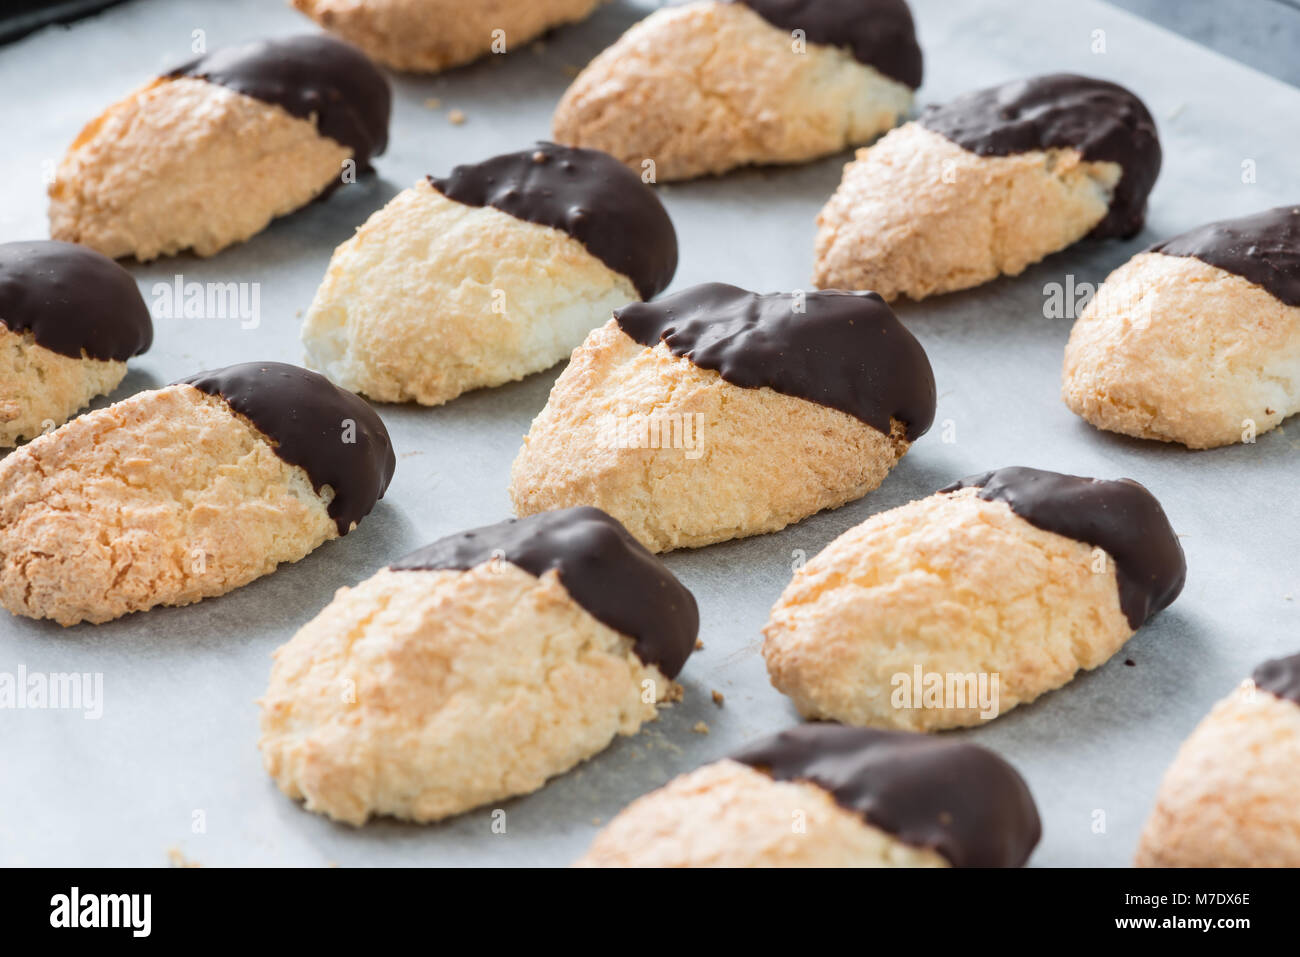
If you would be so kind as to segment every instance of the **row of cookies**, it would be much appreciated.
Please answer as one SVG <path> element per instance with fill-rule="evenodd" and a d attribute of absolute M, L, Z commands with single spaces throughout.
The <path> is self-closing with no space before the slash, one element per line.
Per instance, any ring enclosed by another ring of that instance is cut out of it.
<path fill-rule="evenodd" d="M 582 506 L 451 535 L 400 559 L 336 598 L 277 652 L 262 710 L 260 747 L 267 771 L 287 795 L 336 820 L 358 825 L 377 815 L 428 823 L 533 791 L 637 729 L 682 693 L 674 682 L 696 645 L 699 617 L 692 594 L 614 519 L 597 509 Z M 917 734 L 884 708 L 793 728 L 683 776 L 630 805 L 601 832 L 579 864 L 590 866 L 1020 866 L 1042 834 L 1039 815 L 1024 781 L 1003 759 L 966 741 Z M 1194 732 L 1169 769 L 1138 851 L 1140 865 L 1300 864 L 1300 819 L 1289 796 L 1300 746 L 1300 656 L 1267 663 Z M 980 515 L 995 531 L 971 532 L 975 522 L 940 518 L 940 534 L 1007 536 L 1010 565 L 1035 549 L 1067 576 L 1088 564 L 1086 554 L 1067 554 L 1084 528 L 1125 536 L 1126 567 L 1095 575 L 1097 592 L 1070 581 L 1045 587 L 1008 582 L 1001 565 L 985 574 L 998 582 L 982 597 L 992 614 L 1000 588 L 1013 621 L 1017 602 L 1053 601 L 1066 610 L 1058 632 L 1089 645 L 1096 605 L 1103 615 L 1149 615 L 1173 599 L 1181 585 L 1181 554 L 1155 502 L 1134 483 L 1096 483 L 1048 473 L 1003 470 L 939 493 L 948 506 Z M 765 655 L 789 628 L 795 600 L 838 571 L 840 597 L 814 596 L 802 621 L 804 662 L 824 658 L 822 676 L 860 665 L 833 650 L 853 641 L 887 649 L 896 635 L 873 636 L 857 613 L 878 598 L 844 598 L 851 575 L 881 550 L 863 539 L 904 518 L 884 513 L 827 547 L 774 606 Z M 998 667 L 1015 679 L 1049 680 L 1072 650 L 1034 633 L 1006 660 L 984 647 L 985 661 L 958 657 L 953 668 Z M 895 537 L 896 547 L 955 580 L 921 596 L 936 605 L 987 583 L 959 570 L 963 545 L 917 545 L 927 534 L 917 528 L 913 542 Z M 840 687 L 860 702 L 874 690 L 857 669 Z M 909 648 L 916 661 L 941 668 L 952 661 L 925 657 L 932 648 Z M 1070 660 L 1064 676 L 1104 660 L 1104 648 L 1095 662 Z M 1149 535 L 1157 539 L 1154 557 L 1135 550 Z M 981 542 L 978 560 L 1002 553 Z M 895 511 L 936 507 L 926 499 Z M 777 650 L 796 650 L 786 634 Z"/>
<path fill-rule="evenodd" d="M 628 324 L 623 324 L 623 322 L 620 322 L 620 325 L 623 326 L 623 332 L 627 334 Z M 690 544 L 698 544 L 698 542 L 690 542 Z M 682 352 L 688 351 L 685 347 Z M 651 328 L 653 328 L 653 322 L 651 322 Z M 642 345 L 646 345 L 643 342 Z M 725 359 L 725 356 L 722 358 Z M 718 360 L 721 361 L 723 360 Z M 879 428 L 878 431 L 879 433 Z"/>
<path fill-rule="evenodd" d="M 309 364 L 376 400 L 439 403 L 467 389 L 496 384 L 555 364 L 619 299 L 650 298 L 672 278 L 677 246 L 666 213 L 630 176 L 618 177 L 605 154 L 544 145 L 433 177 L 396 198 L 336 252 L 303 331 Z M 1155 125 L 1142 101 L 1117 85 L 1079 76 L 1051 75 L 981 90 L 925 112 L 859 154 L 819 218 L 816 284 L 919 298 L 1015 273 L 1084 237 L 1129 236 L 1139 230 L 1162 157 Z M 51 184 L 51 233 L 113 255 L 153 256 L 189 248 L 206 255 L 245 238 L 338 182 L 364 170 L 386 143 L 390 98 L 386 80 L 360 53 L 325 37 L 296 37 L 214 52 L 168 74 L 117 104 L 83 131 Z M 1102 428 L 1202 447 L 1252 439 L 1300 408 L 1300 300 L 1291 277 L 1300 246 L 1300 210 L 1284 207 L 1261 215 L 1208 226 L 1150 248 L 1112 276 L 1079 322 L 1067 353 L 1063 395 L 1071 408 Z M 852 13 L 832 2 L 798 14 L 824 28 L 807 35 L 851 37 L 865 69 L 880 67 L 914 42 L 907 9 Z M 696 56 L 662 38 L 682 31 L 716 40 L 719 19 L 761 20 L 747 5 L 708 3 L 661 11 L 637 26 L 607 54 L 623 70 L 641 47 Z M 638 139 L 569 135 L 557 118 L 558 139 L 601 147 L 639 171 L 650 156 L 658 169 L 674 151 L 697 153 L 702 143 L 642 147 Z M 663 89 L 650 68 L 591 83 L 605 94 L 641 103 L 644 86 Z M 487 260 L 436 239 L 450 230 L 472 251 L 500 241 L 511 254 Z M 809 63 L 806 52 L 791 51 L 778 14 L 765 28 L 784 44 L 777 59 Z M 758 107 L 751 103 L 727 122 L 747 131 Z M 592 108 L 600 116 L 654 115 L 604 104 Z M 550 159 L 541 173 L 518 168 L 529 154 Z M 428 303 L 449 300 L 454 308 L 430 321 Z M 641 229 L 622 231 L 610 225 L 625 214 Z M 377 269 L 379 255 L 390 255 L 405 268 Z M 906 104 L 867 135 L 893 126 Z M 242 200 L 232 208 L 223 193 L 237 186 Z M 556 185 L 565 195 L 538 202 Z M 846 57 L 836 45 L 813 45 Z"/>

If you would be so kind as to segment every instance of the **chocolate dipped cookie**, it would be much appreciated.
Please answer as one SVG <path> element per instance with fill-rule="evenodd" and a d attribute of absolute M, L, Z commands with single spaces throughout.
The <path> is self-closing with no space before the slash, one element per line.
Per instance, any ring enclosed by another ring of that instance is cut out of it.
<path fill-rule="evenodd" d="M 777 530 L 824 509 L 838 507 L 873 490 L 932 423 L 936 399 L 934 378 L 923 348 L 879 297 L 870 293 L 831 292 L 757 294 L 729 285 L 711 282 L 655 301 L 625 306 L 578 348 L 530 429 L 512 469 L 511 496 L 518 515 L 583 504 L 598 506 L 616 517 L 652 552 L 695 546 Z"/>
<path fill-rule="evenodd" d="M 1253 440 L 1300 410 L 1300 207 L 1280 207 L 1254 215 L 1211 223 L 1150 247 L 1110 274 L 1075 324 L 1065 354 L 1062 395 L 1070 409 L 1100 429 L 1202 449 Z"/>
<path fill-rule="evenodd" d="M 87 245 L 112 258 L 131 255 L 142 261 L 187 250 L 206 257 L 259 233 L 274 218 L 294 211 L 341 183 L 370 170 L 370 160 L 386 148 L 391 101 L 388 83 L 372 63 L 355 48 L 322 35 L 267 40 L 208 53 L 155 79 L 112 106 L 85 127 L 64 156 L 49 188 L 51 237 Z"/>
<path fill-rule="evenodd" d="M 873 289 L 889 300 L 902 295 L 915 299 L 980 285 L 1001 275 L 1017 275 L 1029 265 L 1084 238 L 1130 237 L 1143 226 L 1147 198 L 1161 166 L 1161 151 L 1154 122 L 1144 104 L 1129 91 L 1113 83 L 1068 73 L 1028 78 L 967 94 L 945 105 L 928 107 L 917 120 L 906 124 L 862 151 L 846 166 L 841 184 L 819 215 L 814 282 L 821 288 Z"/>
<path fill-rule="evenodd" d="M 699 619 L 693 595 L 610 516 L 593 508 L 575 508 L 462 532 L 408 555 L 354 588 L 342 588 L 325 609 L 276 652 L 269 687 L 262 701 L 261 751 L 267 770 L 284 792 L 313 811 L 356 825 L 382 814 L 426 823 L 529 792 L 601 751 L 618 735 L 632 735 L 678 692 L 673 682 L 696 644 Z"/>
<path fill-rule="evenodd" d="M 131 275 L 113 261 L 86 247 L 54 241 L 0 243 L 0 448 L 10 447 L 60 426 L 95 397 L 113 392 L 127 372 L 127 360 L 146 351 L 152 343 L 152 321 L 147 307 Z"/>
<path fill-rule="evenodd" d="M 1218 703 L 1185 741 L 1164 776 L 1137 849 L 1136 864 L 1141 867 L 1300 867 L 1300 807 L 1295 799 L 1300 782 L 1300 654 L 1265 662 L 1228 697 Z"/>
<path fill-rule="evenodd" d="M 980 724 L 1068 683 L 1079 670 L 1096 668 L 1113 656 L 1144 623 L 1178 597 L 1186 577 L 1185 559 L 1175 533 L 1154 495 L 1132 480 L 1105 481 L 1027 468 L 1006 468 L 962 480 L 929 497 L 880 513 L 840 536 L 796 573 L 765 624 L 763 651 L 772 685 L 790 697 L 803 716 L 868 726 L 932 730 Z"/>
<path fill-rule="evenodd" d="M 974 744 L 896 731 L 853 728 L 832 724 L 805 724 L 755 743 L 734 756 L 687 773 L 628 806 L 600 832 L 578 866 L 595 867 L 1016 867 L 1025 864 L 1041 835 L 1041 824 L 1033 798 L 1020 775 L 998 755 Z"/>
<path fill-rule="evenodd" d="M 328 30 L 366 52 L 372 59 L 398 70 L 430 73 L 465 64 L 490 53 L 507 53 L 520 48 L 555 27 L 585 19 L 603 0 L 429 0 L 293 0 L 292 5 Z"/>
<path fill-rule="evenodd" d="M 335 251 L 324 279 L 306 315 L 302 333 L 308 364 L 344 387 L 380 401 L 439 405 L 469 390 L 516 380 L 559 363 L 618 306 L 657 295 L 671 280 L 677 265 L 677 242 L 672 222 L 653 190 L 605 153 L 541 143 L 532 148 L 457 167 L 446 177 L 429 177 L 399 194 Z"/>
<path fill-rule="evenodd" d="M 184 605 L 228 592 L 305 556 L 326 541 L 346 534 L 368 513 L 387 486 L 396 463 L 386 428 L 368 405 L 313 372 L 277 363 L 250 363 L 204 373 L 84 415 L 16 450 L 0 463 L 0 603 L 12 613 L 67 624 L 102 622 L 159 605 Z"/>
<path fill-rule="evenodd" d="M 922 75 L 922 59 L 909 9 L 903 0 L 704 0 L 657 10 L 597 57 L 576 78 L 557 107 L 553 122 L 554 138 L 560 142 L 605 150 L 637 171 L 665 181 L 718 173 L 749 164 L 797 164 L 862 143 L 893 127 L 910 106 Z"/>

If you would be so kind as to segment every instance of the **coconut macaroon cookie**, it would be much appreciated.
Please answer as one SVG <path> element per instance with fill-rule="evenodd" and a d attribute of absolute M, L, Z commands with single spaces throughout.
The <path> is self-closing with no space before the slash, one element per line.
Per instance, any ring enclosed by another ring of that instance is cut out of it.
<path fill-rule="evenodd" d="M 430 177 L 397 195 L 337 249 L 305 318 L 302 333 L 308 363 L 340 385 L 380 401 L 439 405 L 471 389 L 499 385 L 547 368 L 562 360 L 619 305 L 654 296 L 669 284 L 677 266 L 677 244 L 672 222 L 653 190 L 605 153 L 540 143 L 534 148 L 455 168 L 447 178 Z"/>
<path fill-rule="evenodd" d="M 1034 800 L 1020 775 L 999 756 L 977 745 L 896 731 L 862 729 L 830 724 L 806 724 L 764 739 L 734 756 L 682 776 L 628 806 L 602 830 L 578 865 L 601 867 L 1014 867 L 1024 865 L 1042 834 Z"/>
<path fill-rule="evenodd" d="M 1111 274 L 1075 324 L 1065 354 L 1062 395 L 1071 410 L 1099 428 L 1138 437 L 1180 443 L 1196 450 L 1251 440 L 1300 410 L 1300 207 L 1291 206 L 1206 225 L 1150 247 Z"/>
<path fill-rule="evenodd" d="M 324 36 L 303 36 L 262 41 L 212 52 L 157 78 L 109 108 L 84 128 L 61 162 L 49 188 L 51 236 L 83 244 L 114 258 L 131 255 L 142 261 L 187 250 L 206 257 L 261 232 L 273 218 L 298 209 L 336 185 L 370 169 L 370 159 L 386 148 L 391 96 L 386 79 L 363 54 L 348 45 Z"/>
<path fill-rule="evenodd" d="M 1300 654 L 1264 663 L 1227 698 L 1219 702 L 1182 745 L 1162 781 L 1153 810 L 1145 826 L 1136 855 L 1138 867 L 1300 867 L 1300 806 L 1295 798 L 1300 788 Z"/>
<path fill-rule="evenodd" d="M 1054 73 L 969 93 L 945 105 L 928 107 L 919 118 L 886 135 L 846 166 L 842 182 L 818 217 L 814 282 L 820 287 L 873 289 L 889 300 L 901 295 L 915 299 L 978 285 L 1002 275 L 1017 275 L 1031 264 L 1085 237 L 1130 237 L 1142 228 L 1148 195 L 1160 169 L 1161 151 L 1154 122 L 1144 104 L 1123 86 L 1082 76 Z"/>
<path fill-rule="evenodd" d="M 772 685 L 790 697 L 802 715 L 860 725 L 928 730 L 979 724 L 1069 682 L 1078 671 L 1102 665 L 1153 615 L 1171 603 L 1183 588 L 1186 570 L 1182 549 L 1159 503 L 1143 486 L 1129 479 L 1106 481 L 1025 468 L 1007 468 L 962 480 L 929 497 L 876 515 L 840 536 L 798 572 L 773 608 L 764 632 L 763 651 Z"/>
<path fill-rule="evenodd" d="M 205 373 L 86 414 L 20 448 L 0 462 L 0 604 L 16 615 L 52 619 L 60 624 L 97 623 L 160 605 L 182 605 L 225 593 L 273 571 L 279 563 L 299 560 L 325 541 L 346 534 L 368 513 L 389 484 L 395 461 L 388 435 L 378 416 L 361 400 L 307 370 L 277 363 L 250 363 Z"/>
<path fill-rule="evenodd" d="M 832 292 L 756 294 L 724 283 L 700 285 L 653 302 L 626 306 L 587 338 L 555 383 L 545 408 L 535 419 L 512 468 L 511 497 L 519 515 L 582 504 L 598 506 L 618 518 L 637 539 L 655 552 L 775 531 L 824 509 L 840 506 L 875 489 L 912 444 L 932 423 L 936 401 L 935 382 L 923 348 L 877 295 L 869 293 Z"/>
<path fill-rule="evenodd" d="M 276 652 L 269 687 L 263 698 L 260 747 L 266 768 L 283 792 L 317 812 L 357 825 L 382 814 L 426 823 L 534 790 L 656 717 L 656 703 L 672 700 L 679 690 L 673 682 L 695 645 L 700 619 L 692 594 L 608 514 L 580 507 L 451 535 L 404 558 L 353 588 L 342 588 L 325 609 Z"/>
<path fill-rule="evenodd" d="M 922 57 L 905 0 L 704 0 L 656 11 L 593 60 L 574 81 L 556 109 L 553 126 L 557 141 L 605 150 L 639 172 L 651 172 L 659 180 L 685 179 L 750 164 L 799 163 L 865 142 L 893 126 L 909 108 L 922 76 Z"/>
<path fill-rule="evenodd" d="M 59 426 L 96 396 L 112 392 L 126 375 L 126 360 L 149 349 L 153 336 L 151 316 L 132 276 L 111 260 L 85 247 L 54 241 L 0 243 L 0 448 L 10 447 Z"/>
<path fill-rule="evenodd" d="M 478 0 L 468 3 L 460 0 L 291 0 L 293 6 L 328 30 L 365 51 L 372 58 L 399 71 L 436 72 L 469 62 L 491 52 L 504 53 L 518 49 L 552 28 L 585 19 L 603 0 Z"/>

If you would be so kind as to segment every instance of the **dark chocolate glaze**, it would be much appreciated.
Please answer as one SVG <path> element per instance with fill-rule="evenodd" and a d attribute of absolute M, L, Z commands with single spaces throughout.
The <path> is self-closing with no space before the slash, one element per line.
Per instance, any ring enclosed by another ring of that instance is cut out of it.
<path fill-rule="evenodd" d="M 1300 705 L 1300 654 L 1266 661 L 1253 672 L 1252 679 L 1257 687 L 1272 694 L 1281 699 Z"/>
<path fill-rule="evenodd" d="M 675 228 L 657 195 L 638 175 L 604 152 L 541 142 L 531 149 L 497 156 L 480 163 L 456 166 L 448 177 L 428 177 L 430 183 L 446 197 L 466 205 L 494 207 L 518 219 L 566 231 L 612 270 L 627 277 L 643 299 L 649 299 L 667 287 L 677 268 L 678 252 Z"/>
<path fill-rule="evenodd" d="M 132 275 L 106 256 L 79 244 L 42 240 L 0 244 L 0 323 L 16 334 L 31 332 L 37 344 L 63 356 L 104 360 L 124 361 L 149 349 L 153 335 L 150 313 Z"/>
<path fill-rule="evenodd" d="M 1159 502 L 1146 488 L 1132 479 L 1108 480 L 1081 477 L 1024 467 L 1009 467 L 966 478 L 940 490 L 942 494 L 969 487 L 979 488 L 978 498 L 1006 503 L 1017 515 L 1034 526 L 1106 550 L 1115 564 L 1121 609 L 1134 631 L 1176 599 L 1185 584 L 1186 570 L 1184 552 Z"/>
<path fill-rule="evenodd" d="M 313 114 L 320 133 L 351 149 L 359 172 L 369 171 L 371 158 L 384 152 L 387 144 L 392 95 L 388 83 L 376 66 L 356 48 L 324 35 L 305 35 L 259 41 L 244 45 L 216 50 L 171 71 L 167 76 L 199 78 L 280 107 L 296 117 L 309 120 Z"/>
<path fill-rule="evenodd" d="M 670 679 L 678 676 L 695 645 L 700 620 L 694 597 L 659 560 L 634 539 L 618 521 L 599 509 L 584 506 L 542 513 L 517 520 L 512 519 L 443 538 L 391 564 L 393 570 L 467 570 L 498 558 L 539 577 L 554 568 L 571 598 L 601 623 L 633 639 L 635 655 L 646 665 L 655 665 Z"/>
<path fill-rule="evenodd" d="M 733 758 L 778 780 L 809 782 L 829 792 L 838 804 L 910 846 L 933 850 L 957 867 L 1017 867 L 1024 864 L 1041 837 L 1041 822 L 1027 785 L 1013 767 L 993 752 L 965 741 L 910 732 L 852 727 L 827 723 L 807 723 L 751 745 Z"/>
<path fill-rule="evenodd" d="M 739 0 L 774 26 L 787 30 L 802 29 L 809 42 L 848 48 L 855 59 L 915 90 L 922 81 L 922 54 L 916 39 L 913 19 L 905 0 Z"/>
<path fill-rule="evenodd" d="M 617 322 L 628 336 L 651 349 L 662 340 L 671 352 L 700 367 L 717 371 L 726 381 L 744 388 L 764 387 L 842 411 L 889 435 L 893 418 L 904 424 L 909 442 L 924 434 L 932 424 L 936 405 L 936 387 L 928 358 L 918 342 L 876 293 L 831 290 L 794 294 L 756 294 L 725 283 L 698 285 L 651 303 L 633 303 L 614 312 Z M 795 311 L 801 297 L 803 311 Z"/>
<path fill-rule="evenodd" d="M 1161 151 L 1155 123 L 1145 105 L 1133 93 L 1113 83 L 1071 74 L 1052 74 L 1019 80 L 963 95 L 945 105 L 927 107 L 917 122 L 976 154 L 1002 156 L 1054 148 L 1077 148 L 1085 160 L 1117 162 L 1123 173 L 1112 198 L 1107 216 L 1092 231 L 1093 238 L 1129 237 L 1137 233 L 1144 223 L 1147 198 L 1161 167 Z"/>
<path fill-rule="evenodd" d="M 250 422 L 273 443 L 277 455 L 289 464 L 303 467 L 318 494 L 326 484 L 334 491 L 328 510 L 341 535 L 345 534 L 369 512 L 386 491 L 395 467 L 395 458 L 388 432 L 376 412 L 361 398 L 332 384 L 327 378 L 311 371 L 281 362 L 239 364 L 189 377 L 180 381 L 221 399 Z"/>
<path fill-rule="evenodd" d="M 1280 301 L 1291 307 L 1300 306 L 1300 205 L 1276 208 L 1249 216 L 1210 223 L 1152 246 L 1148 251 L 1172 256 L 1191 257 L 1241 277 L 1264 288 Z"/>

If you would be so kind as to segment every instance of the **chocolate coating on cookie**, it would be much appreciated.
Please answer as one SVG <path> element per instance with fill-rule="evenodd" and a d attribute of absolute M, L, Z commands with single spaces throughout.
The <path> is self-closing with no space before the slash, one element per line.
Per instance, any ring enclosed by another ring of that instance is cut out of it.
<path fill-rule="evenodd" d="M 352 149 L 359 172 L 369 171 L 371 158 L 384 152 L 387 144 L 392 95 L 385 77 L 365 55 L 350 45 L 320 34 L 257 41 L 250 44 L 216 50 L 168 72 L 168 78 L 189 77 L 201 79 L 280 107 L 301 120 L 313 118 L 320 133 Z"/>
<path fill-rule="evenodd" d="M 997 754 L 970 743 L 909 732 L 861 728 L 825 723 L 808 723 L 780 733 L 747 748 L 732 759 L 766 773 L 777 781 L 807 781 L 829 792 L 838 804 L 907 844 L 936 851 L 956 867 L 1017 867 L 1024 864 L 1041 837 L 1041 824 L 1032 796 L 1020 775 Z"/>
<path fill-rule="evenodd" d="M 430 183 L 446 197 L 466 205 L 494 207 L 518 219 L 562 230 L 577 239 L 590 253 L 613 270 L 627 277 L 643 299 L 649 299 L 666 288 L 676 271 L 678 254 L 676 234 L 669 216 L 653 190 L 632 171 L 604 152 L 543 142 L 528 150 L 498 156 L 480 163 L 457 166 L 448 177 L 428 177 Z"/>
<path fill-rule="evenodd" d="M 1262 287 L 1287 306 L 1300 307 L 1300 207 L 1291 206 L 1276 208 L 1252 215 L 1207 224 L 1152 246 L 1148 251 L 1171 256 L 1191 257 L 1243 278 Z"/>
<path fill-rule="evenodd" d="M 1176 599 L 1185 584 L 1186 568 L 1184 553 L 1161 505 L 1145 487 L 1129 478 L 1113 481 L 1073 476 L 1025 467 L 1010 467 L 963 479 L 940 490 L 942 494 L 969 487 L 979 488 L 978 498 L 1006 503 L 1016 515 L 1038 528 L 1104 549 L 1115 563 L 1121 609 L 1134 631 Z"/>
<path fill-rule="evenodd" d="M 1252 675 L 1252 679 L 1257 688 L 1268 692 L 1281 699 L 1292 702 L 1300 706 L 1300 653 L 1289 657 L 1269 660 L 1260 665 Z"/>
<path fill-rule="evenodd" d="M 922 81 L 922 54 L 916 39 L 913 19 L 905 0 L 738 0 L 775 26 L 787 30 L 802 29 L 808 41 L 838 47 L 847 47 L 857 60 L 915 90 Z"/>
<path fill-rule="evenodd" d="M 73 358 L 124 361 L 149 349 L 154 335 L 149 311 L 132 276 L 112 260 L 88 247 L 66 242 L 41 240 L 0 244 L 0 323 L 16 334 L 31 332 L 36 343 L 53 352 Z"/>
<path fill-rule="evenodd" d="M 391 564 L 392 570 L 467 570 L 493 560 L 504 560 L 538 577 L 554 569 L 569 595 L 594 618 L 616 631 L 633 639 L 636 656 L 646 665 L 655 665 L 670 679 L 679 674 L 695 645 L 700 620 L 694 597 L 659 560 L 634 539 L 618 521 L 599 509 L 585 506 L 537 514 L 459 533 L 435 542 Z"/>
<path fill-rule="evenodd" d="M 784 293 L 758 294 L 720 282 L 695 286 L 652 303 L 634 303 L 614 312 L 618 324 L 629 337 L 651 349 L 662 340 L 673 355 L 687 358 L 698 367 L 717 371 L 725 381 L 744 388 L 765 387 L 842 411 L 889 435 L 893 418 L 904 424 L 909 442 L 924 434 L 932 424 L 936 405 L 936 385 L 924 349 L 876 293 L 832 290 L 797 294 Z"/>
<path fill-rule="evenodd" d="M 222 398 L 233 411 L 245 417 L 272 442 L 277 455 L 289 464 L 303 467 L 318 494 L 326 484 L 334 491 L 328 510 L 341 536 L 347 534 L 373 507 L 386 491 L 395 467 L 395 458 L 388 432 L 376 412 L 361 398 L 336 386 L 317 373 L 285 363 L 267 362 L 241 364 L 199 374 L 180 381 L 205 393 Z"/>
<path fill-rule="evenodd" d="M 1123 172 L 1106 216 L 1092 231 L 1093 238 L 1128 237 L 1138 233 L 1144 222 L 1147 198 L 1161 167 L 1161 150 L 1154 121 L 1143 102 L 1125 88 L 1105 81 L 1071 74 L 1053 74 L 1019 80 L 963 95 L 945 105 L 927 107 L 917 122 L 975 154 L 1003 156 L 1053 148 L 1076 148 L 1085 160 L 1117 162 Z"/>

